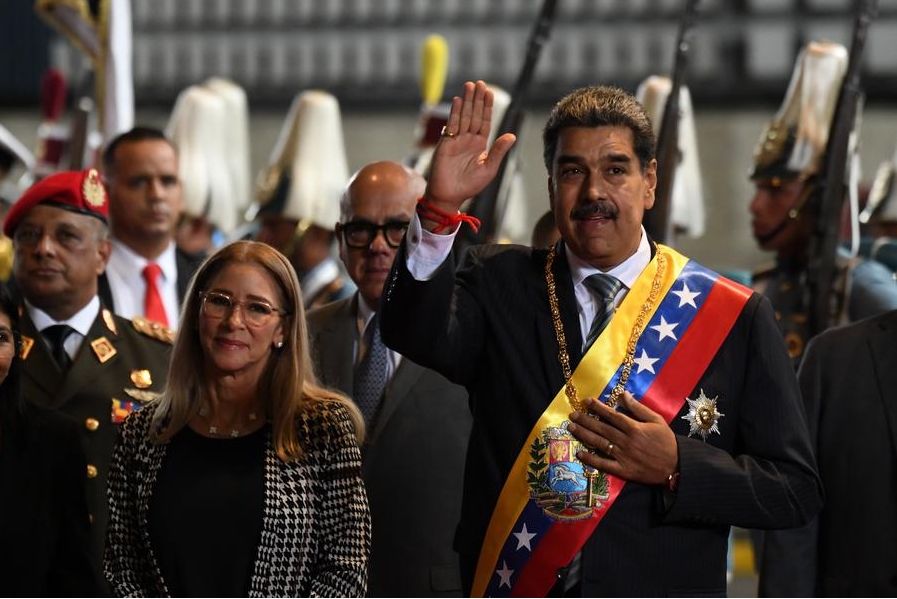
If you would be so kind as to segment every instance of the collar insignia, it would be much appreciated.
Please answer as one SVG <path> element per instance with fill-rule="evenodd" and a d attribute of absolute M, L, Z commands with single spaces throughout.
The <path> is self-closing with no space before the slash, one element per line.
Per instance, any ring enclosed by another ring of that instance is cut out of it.
<path fill-rule="evenodd" d="M 109 330 L 114 334 L 118 335 L 117 327 L 111 311 L 104 308 L 102 311 L 102 315 L 104 322 Z"/>
<path fill-rule="evenodd" d="M 21 335 L 21 345 L 19 349 L 19 356 L 21 360 L 26 360 L 34 344 L 34 339 L 25 335 Z"/>

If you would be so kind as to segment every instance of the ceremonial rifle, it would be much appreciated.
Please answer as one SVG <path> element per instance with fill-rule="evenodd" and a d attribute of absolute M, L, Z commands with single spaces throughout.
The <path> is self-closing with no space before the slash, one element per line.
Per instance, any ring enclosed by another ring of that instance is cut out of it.
<path fill-rule="evenodd" d="M 511 99 L 495 135 L 496 139 L 506 133 L 518 134 L 522 126 L 524 113 L 523 106 L 542 49 L 548 39 L 553 22 L 557 0 L 544 0 L 530 36 L 524 63 L 511 94 Z M 470 245 L 494 242 L 499 222 L 501 194 L 508 164 L 511 157 L 510 151 L 502 161 L 495 177 L 471 202 L 467 212 L 482 221 L 478 232 L 474 232 L 470 227 L 462 227 L 456 238 L 454 250 L 456 257 L 461 258 Z"/>
<path fill-rule="evenodd" d="M 819 206 L 810 243 L 809 260 L 807 270 L 807 305 L 810 309 L 808 321 L 808 336 L 812 337 L 832 325 L 832 288 L 835 276 L 837 251 L 841 218 L 846 192 L 846 172 L 850 159 L 849 155 L 850 137 L 855 126 L 858 108 L 862 100 L 862 91 L 859 84 L 862 56 L 870 23 L 876 12 L 876 0 L 861 0 L 857 5 L 848 65 L 839 94 L 837 107 L 833 119 L 827 144 L 823 169 L 820 174 L 821 187 Z"/>
<path fill-rule="evenodd" d="M 680 106 L 679 108 L 680 91 L 687 63 L 689 47 L 689 36 L 696 20 L 698 0 L 687 0 L 683 14 L 680 20 L 670 92 L 666 100 L 660 124 L 658 128 L 656 154 L 658 164 L 654 206 L 644 214 L 643 224 L 650 237 L 661 243 L 667 243 L 672 231 L 670 220 L 673 186 L 676 172 L 680 159 L 679 134 Z"/>
<path fill-rule="evenodd" d="M 89 97 L 84 96 L 79 101 L 73 115 L 69 141 L 69 170 L 81 170 L 93 164 L 89 142 L 90 134 L 89 128 L 93 102 Z"/>

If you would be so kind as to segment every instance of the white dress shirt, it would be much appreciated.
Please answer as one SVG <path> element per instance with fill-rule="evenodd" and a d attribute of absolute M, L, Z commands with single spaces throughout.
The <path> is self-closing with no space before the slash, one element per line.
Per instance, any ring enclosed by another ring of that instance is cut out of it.
<path fill-rule="evenodd" d="M 100 308 L 100 301 L 98 296 L 94 296 L 87 305 L 69 319 L 61 321 L 56 321 L 45 312 L 34 306 L 26 300 L 24 301 L 26 309 L 37 330 L 42 332 L 48 327 L 59 324 L 70 325 L 75 331 L 66 338 L 63 345 L 70 358 L 74 359 L 95 320 L 99 314 Z M 52 344 L 42 335 L 43 340 L 52 353 L 53 349 Z"/>
<path fill-rule="evenodd" d="M 144 307 L 146 284 L 143 274 L 143 268 L 151 262 L 116 239 L 111 239 L 113 248 L 106 269 L 106 273 L 115 306 L 115 313 L 128 319 L 138 316 L 145 316 Z M 155 261 L 161 268 L 161 275 L 156 282 L 164 305 L 170 328 L 177 328 L 180 304 L 177 285 L 176 247 L 173 241 Z"/>
<path fill-rule="evenodd" d="M 615 298 L 615 305 L 618 306 L 651 259 L 651 250 L 644 228 L 642 228 L 640 242 L 636 252 L 618 265 L 607 271 L 601 271 L 574 255 L 567 244 L 564 244 L 573 282 L 584 347 L 591 324 L 599 305 L 598 300 L 583 282 L 587 276 L 597 273 L 609 274 L 620 280 L 623 285 Z M 416 280 L 424 281 L 429 280 L 451 251 L 457 230 L 451 234 L 435 234 L 423 229 L 416 212 L 411 221 L 406 239 L 407 265 L 409 271 Z"/>

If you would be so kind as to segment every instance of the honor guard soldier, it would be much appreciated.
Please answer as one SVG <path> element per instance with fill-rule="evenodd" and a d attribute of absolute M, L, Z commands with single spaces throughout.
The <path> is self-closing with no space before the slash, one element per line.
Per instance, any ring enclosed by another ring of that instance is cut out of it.
<path fill-rule="evenodd" d="M 848 63 L 847 51 L 842 45 L 829 42 L 810 42 L 799 56 L 782 106 L 763 132 L 754 153 L 754 163 L 749 174 L 757 189 L 750 205 L 753 235 L 761 249 L 775 252 L 775 264 L 754 272 L 752 287 L 769 298 L 773 305 L 788 351 L 795 365 L 799 364 L 807 341 L 808 331 L 807 273 L 811 241 L 822 193 L 820 173 L 839 93 Z M 897 308 L 897 291 L 890 270 L 878 263 L 850 257 L 846 252 L 837 256 L 835 284 L 832 290 L 833 323 L 842 324 Z"/>
<path fill-rule="evenodd" d="M 678 162 L 676 166 L 670 197 L 669 218 L 669 239 L 674 240 L 677 235 L 683 234 L 691 238 L 701 238 L 705 230 L 705 218 L 704 197 L 692 100 L 688 87 L 683 85 L 679 88 L 677 147 Z M 658 127 L 663 120 L 663 115 L 673 83 L 669 77 L 654 75 L 647 77 L 638 87 L 635 96 L 644 107 L 655 129 L 655 135 L 659 135 Z"/>
<path fill-rule="evenodd" d="M 119 425 L 128 414 L 154 399 L 165 384 L 173 332 L 139 317 L 129 321 L 104 308 L 97 294 L 97 279 L 104 271 L 111 250 L 108 235 L 108 198 L 96 169 L 54 173 L 30 187 L 11 208 L 4 222 L 3 232 L 14 240 L 14 280 L 23 301 L 22 328 L 23 393 L 27 399 L 57 409 L 73 417 L 81 426 L 88 462 L 88 505 L 91 511 L 94 559 L 101 560 L 107 522 L 106 479 Z"/>
<path fill-rule="evenodd" d="M 860 253 L 885 263 L 890 269 L 897 269 L 897 218 L 897 185 L 895 185 L 895 173 L 897 173 L 897 150 L 894 155 L 880 164 L 869 189 L 865 206 L 858 216 L 865 235 L 860 244 Z"/>
<path fill-rule="evenodd" d="M 351 296 L 356 288 L 337 260 L 335 241 L 335 227 L 339 217 L 340 196 L 349 178 L 338 102 L 331 94 L 317 89 L 301 93 L 294 100 L 267 168 L 262 177 L 256 204 L 250 207 L 247 217 L 260 223 L 256 239 L 277 248 L 290 260 L 298 274 L 306 309 Z"/>
<path fill-rule="evenodd" d="M 216 76 L 199 85 L 191 85 L 180 92 L 165 129 L 166 135 L 178 149 L 179 167 L 183 190 L 184 210 L 176 239 L 179 250 L 197 257 L 205 257 L 226 240 L 244 237 L 235 230 L 245 226 L 244 216 L 252 198 L 252 181 L 249 155 L 250 151 L 247 102 L 245 90 L 234 82 Z"/>

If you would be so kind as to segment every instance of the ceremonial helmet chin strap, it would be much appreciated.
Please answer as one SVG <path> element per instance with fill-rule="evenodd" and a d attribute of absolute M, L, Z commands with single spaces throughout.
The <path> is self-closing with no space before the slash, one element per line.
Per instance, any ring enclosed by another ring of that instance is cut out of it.
<path fill-rule="evenodd" d="M 758 238 L 758 242 L 762 244 L 772 240 L 784 230 L 786 226 L 797 219 L 809 199 L 816 190 L 817 186 L 816 182 L 812 179 L 808 179 L 799 195 L 795 204 L 788 212 L 787 216 L 773 229 L 768 233 Z"/>

